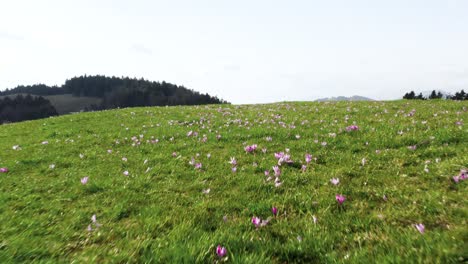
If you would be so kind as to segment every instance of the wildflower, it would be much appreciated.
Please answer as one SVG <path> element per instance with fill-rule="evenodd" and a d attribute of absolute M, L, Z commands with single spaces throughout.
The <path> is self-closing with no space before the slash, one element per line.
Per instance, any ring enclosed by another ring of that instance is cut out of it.
<path fill-rule="evenodd" d="M 84 176 L 81 180 L 81 183 L 84 185 L 86 185 L 88 181 L 89 177 L 87 175 L 85 178 Z"/>
<path fill-rule="evenodd" d="M 106 151 L 110 154 L 113 152 L 111 151 L 113 150 L 109 149 Z"/>
<path fill-rule="evenodd" d="M 307 153 L 306 155 L 305 153 L 305 159 L 306 163 L 310 163 L 312 159 L 312 155 Z"/>
<path fill-rule="evenodd" d="M 415 145 L 410 146 L 406 147 L 410 150 L 416 150 L 417 146 Z"/>
<path fill-rule="evenodd" d="M 346 131 L 350 132 L 351 131 L 355 131 L 359 130 L 359 127 L 356 125 L 352 125 L 347 127 L 346 126 Z"/>
<path fill-rule="evenodd" d="M 464 180 L 468 178 L 468 175 L 466 170 L 462 170 L 461 169 L 460 174 L 459 176 L 461 180 Z"/>
<path fill-rule="evenodd" d="M 249 147 L 249 145 L 244 148 L 244 149 L 247 153 L 251 153 L 255 151 L 257 149 L 257 145 L 255 144 L 251 145 Z"/>
<path fill-rule="evenodd" d="M 49 143 L 48 141 L 45 141 L 41 142 L 41 144 L 45 145 Z"/>
<path fill-rule="evenodd" d="M 196 162 L 194 158 L 192 157 L 190 162 L 189 160 L 189 164 L 193 166 L 197 163 Z"/>
<path fill-rule="evenodd" d="M 273 168 L 274 174 L 276 177 L 280 176 L 281 175 L 281 171 L 278 166 L 274 166 Z"/>
<path fill-rule="evenodd" d="M 318 223 L 317 222 L 317 217 L 314 215 L 312 216 L 314 224 Z"/>
<path fill-rule="evenodd" d="M 255 216 L 254 217 L 253 216 L 251 220 L 252 224 L 253 224 L 257 227 L 259 227 L 260 223 L 261 223 L 261 219 Z"/>
<path fill-rule="evenodd" d="M 15 145 L 11 148 L 14 150 L 21 150 L 21 147 L 19 145 Z"/>
<path fill-rule="evenodd" d="M 284 163 L 282 162 L 291 163 L 294 162 L 290 159 L 290 155 L 285 155 L 278 160 L 278 165 L 280 166 Z"/>
<path fill-rule="evenodd" d="M 283 184 L 282 183 L 279 178 L 275 178 L 275 187 L 279 187 Z"/>
<path fill-rule="evenodd" d="M 172 157 L 176 157 L 177 156 L 177 152 L 173 152 L 172 155 Z"/>
<path fill-rule="evenodd" d="M 282 158 L 284 156 L 284 152 L 280 152 L 278 153 L 274 153 L 275 158 L 278 159 Z"/>
<path fill-rule="evenodd" d="M 274 216 L 276 216 L 278 212 L 278 209 L 276 207 L 272 207 L 272 212 Z"/>
<path fill-rule="evenodd" d="M 122 157 L 122 161 L 127 162 L 128 160 L 126 157 Z"/>
<path fill-rule="evenodd" d="M 94 223 L 96 223 L 97 219 L 96 221 L 96 216 L 94 213 L 91 218 L 91 221 Z"/>
<path fill-rule="evenodd" d="M 237 171 L 237 167 L 234 167 L 231 169 L 233 173 L 236 173 Z"/>
<path fill-rule="evenodd" d="M 337 194 L 335 197 L 337 202 L 341 205 L 343 204 L 346 199 L 346 197 L 340 194 Z"/>
<path fill-rule="evenodd" d="M 455 183 L 458 183 L 460 179 L 460 177 L 458 174 L 457 176 L 453 176 L 452 178 Z"/>
<path fill-rule="evenodd" d="M 0 173 L 6 173 L 10 170 L 7 169 L 9 168 L 3 167 L 1 168 L 0 169 Z"/>
<path fill-rule="evenodd" d="M 231 157 L 229 162 L 232 166 L 236 166 L 237 165 L 237 161 L 236 161 L 235 157 Z"/>
<path fill-rule="evenodd" d="M 340 181 L 339 178 L 333 178 L 329 181 L 334 185 L 335 185 L 335 186 L 339 184 Z"/>
<path fill-rule="evenodd" d="M 123 175 L 128 176 L 129 174 L 129 172 L 127 170 L 123 172 Z"/>
<path fill-rule="evenodd" d="M 302 172 L 305 172 L 307 170 L 307 166 L 306 165 L 302 165 L 301 168 Z"/>
<path fill-rule="evenodd" d="M 202 163 L 196 163 L 195 165 L 195 169 L 201 169 L 202 167 Z"/>
<path fill-rule="evenodd" d="M 265 176 L 268 176 L 270 172 L 268 171 L 270 170 L 265 170 L 264 173 Z"/>
<path fill-rule="evenodd" d="M 49 169 L 54 169 L 55 168 L 55 164 L 50 164 L 49 167 Z"/>
<path fill-rule="evenodd" d="M 202 190 L 202 193 L 207 194 L 211 193 L 210 192 L 210 188 Z"/>
<path fill-rule="evenodd" d="M 361 161 L 362 166 L 366 166 L 365 165 L 367 161 L 366 158 L 363 158 Z"/>
<path fill-rule="evenodd" d="M 421 223 L 417 224 L 415 224 L 415 228 L 422 234 L 424 234 L 425 230 L 425 226 Z"/>
<path fill-rule="evenodd" d="M 221 246 L 222 245 L 218 245 L 216 249 L 216 253 L 219 258 L 223 258 L 227 253 L 227 252 L 226 248 Z"/>

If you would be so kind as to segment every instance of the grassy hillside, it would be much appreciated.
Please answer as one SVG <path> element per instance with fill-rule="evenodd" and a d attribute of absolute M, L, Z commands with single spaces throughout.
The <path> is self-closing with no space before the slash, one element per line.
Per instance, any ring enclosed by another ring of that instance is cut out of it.
<path fill-rule="evenodd" d="M 8 168 L 8 172 L 0 173 L 0 259 L 2 263 L 38 261 L 92 263 L 100 262 L 209 263 L 225 261 L 235 263 L 296 263 L 331 262 L 370 263 L 458 262 L 468 259 L 468 209 L 466 199 L 468 180 L 452 178 L 468 167 L 468 103 L 449 101 L 398 101 L 386 102 L 288 103 L 270 105 L 136 108 L 76 114 L 0 126 L 0 167 Z M 217 256 L 217 245 L 226 248 L 226 256 Z M 342 195 L 346 198 L 340 206 L 336 195 Z M 416 229 L 415 224 L 424 224 L 424 230 Z M 339 179 L 339 184 L 333 184 L 331 178 Z M 275 217 L 272 206 L 278 210 Z"/>

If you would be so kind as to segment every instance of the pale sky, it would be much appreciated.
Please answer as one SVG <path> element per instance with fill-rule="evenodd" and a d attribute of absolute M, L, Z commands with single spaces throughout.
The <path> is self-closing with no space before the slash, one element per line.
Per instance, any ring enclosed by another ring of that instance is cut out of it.
<path fill-rule="evenodd" d="M 360 95 L 378 99 L 397 99 L 410 90 L 421 91 L 436 89 L 453 92 L 468 88 L 468 0 L 393 0 L 389 1 L 367 0 L 291 0 L 287 1 L 223 0 L 162 1 L 138 0 L 75 0 L 0 0 L 0 89 L 39 83 L 58 86 L 71 77 L 85 75 L 129 76 L 156 81 L 165 81 L 219 97 L 236 104 L 284 101 L 308 101 L 323 97 Z"/>

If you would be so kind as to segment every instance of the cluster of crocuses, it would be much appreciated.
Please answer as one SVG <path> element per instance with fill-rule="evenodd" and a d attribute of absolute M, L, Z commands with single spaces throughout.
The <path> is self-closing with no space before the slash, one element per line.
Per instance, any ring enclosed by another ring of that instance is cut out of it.
<path fill-rule="evenodd" d="M 236 172 L 237 170 L 237 159 L 236 161 L 235 157 L 231 157 L 230 161 L 228 162 L 231 164 L 232 168 L 231 167 L 232 172 Z"/>
<path fill-rule="evenodd" d="M 244 147 L 244 150 L 248 153 L 253 153 L 257 148 L 257 144 L 252 144 L 254 145 L 248 145 Z"/>
<path fill-rule="evenodd" d="M 196 137 L 198 136 L 198 132 L 190 131 L 188 132 L 187 133 L 187 137 L 193 137 L 191 136 Z"/>
<path fill-rule="evenodd" d="M 355 131 L 359 130 L 359 127 L 356 125 L 351 125 L 346 127 L 346 131 L 350 132 L 351 131 Z"/>
<path fill-rule="evenodd" d="M 275 153 L 274 155 L 275 157 L 278 161 L 278 166 L 284 165 L 282 164 L 284 163 L 293 163 L 293 161 L 291 159 L 290 154 L 287 153 L 287 150 L 286 153 L 284 152 Z"/>
<path fill-rule="evenodd" d="M 257 228 L 265 226 L 270 222 L 271 218 L 272 217 L 268 217 L 268 218 L 263 220 L 260 218 L 256 216 L 253 216 L 251 220 L 251 223 Z M 278 213 L 278 208 L 273 206 L 271 209 L 273 215 L 276 217 Z"/>
<path fill-rule="evenodd" d="M 200 162 L 196 162 L 196 160 L 192 157 L 190 161 L 189 162 L 190 165 L 194 166 L 195 169 L 201 169 L 202 167 L 202 163 Z"/>
<path fill-rule="evenodd" d="M 273 166 L 273 168 L 275 179 L 275 187 L 279 187 L 283 184 L 282 183 L 279 177 L 280 177 L 281 173 L 281 171 L 279 167 L 277 166 Z"/>
<path fill-rule="evenodd" d="M 460 171 L 459 175 L 453 176 L 452 178 L 455 183 L 457 183 L 461 180 L 466 180 L 468 177 L 467 170 L 463 169 L 461 170 Z"/>

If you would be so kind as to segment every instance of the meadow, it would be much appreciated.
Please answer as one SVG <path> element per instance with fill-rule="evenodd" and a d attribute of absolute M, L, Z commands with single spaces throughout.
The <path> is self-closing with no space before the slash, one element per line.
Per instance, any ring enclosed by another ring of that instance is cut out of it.
<path fill-rule="evenodd" d="M 32 262 L 53 263 L 266 263 L 456 263 L 468 260 L 468 218 L 466 170 L 468 166 L 468 102 L 432 100 L 426 101 L 352 102 L 311 103 L 303 102 L 256 105 L 223 105 L 131 108 L 74 114 L 0 126 L 0 263 Z"/>

